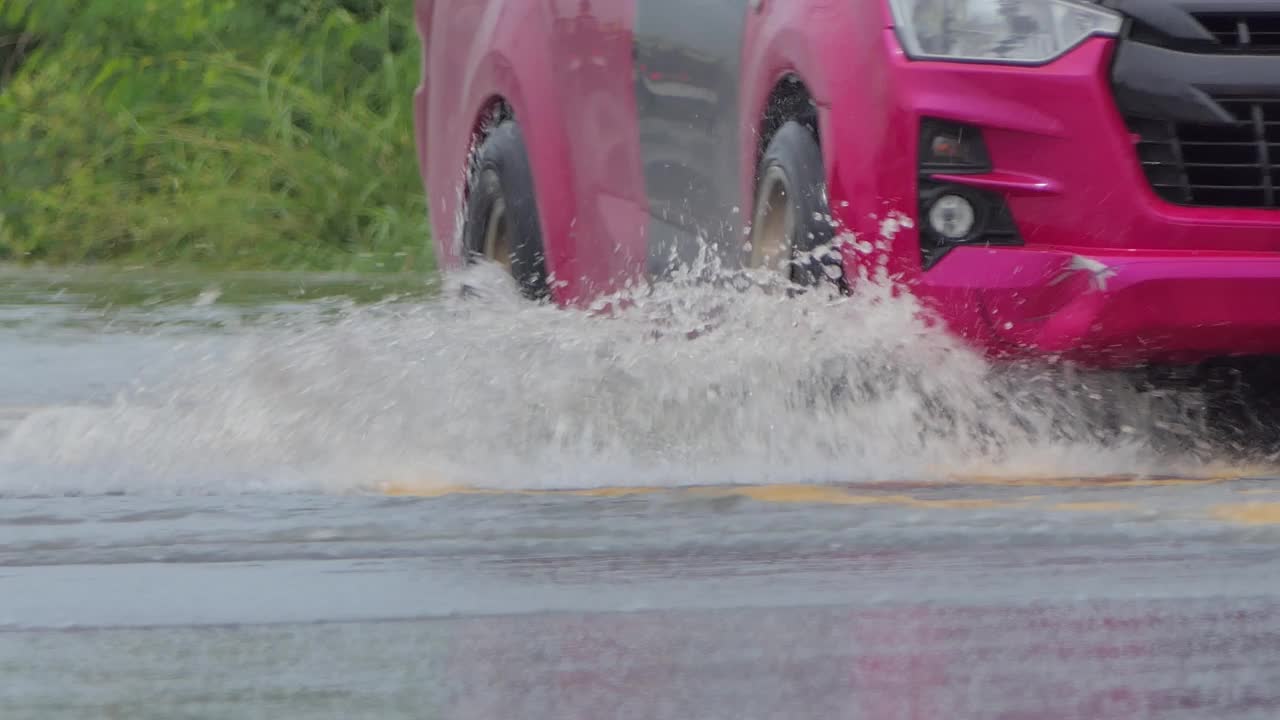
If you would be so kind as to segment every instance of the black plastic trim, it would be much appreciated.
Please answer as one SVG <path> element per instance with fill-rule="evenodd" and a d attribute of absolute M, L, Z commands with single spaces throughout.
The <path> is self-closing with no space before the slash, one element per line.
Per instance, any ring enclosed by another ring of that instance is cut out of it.
<path fill-rule="evenodd" d="M 990 156 L 981 130 L 974 126 L 932 117 L 921 117 L 919 125 L 917 155 L 920 173 L 926 175 L 934 173 L 945 174 L 978 174 L 991 172 Z M 979 162 L 969 163 L 927 163 L 923 160 L 930 151 L 930 139 L 940 133 L 955 133 L 962 143 L 970 144 L 976 151 Z"/>
<path fill-rule="evenodd" d="M 1212 96 L 1280 95 L 1280 56 L 1254 55 L 1208 55 L 1165 48 L 1133 41 L 1120 42 L 1116 51 L 1112 69 L 1112 82 L 1117 104 L 1123 114 L 1184 123 L 1205 124 L 1226 124 L 1235 122 L 1234 117 L 1214 100 Z"/>
<path fill-rule="evenodd" d="M 1148 182 L 1157 195 L 1174 204 L 1186 206 L 1241 208 L 1280 210 L 1276 189 L 1280 181 L 1280 130 L 1280 96 L 1274 97 L 1225 97 L 1214 99 L 1232 111 L 1234 122 L 1229 124 L 1200 125 L 1129 116 L 1125 120 L 1129 130 L 1135 135 L 1137 156 Z"/>
<path fill-rule="evenodd" d="M 1154 192 L 1175 205 L 1235 208 L 1276 208 L 1277 193 L 1274 160 L 1280 160 L 1271 127 L 1280 98 L 1280 47 L 1270 35 L 1280 16 L 1278 0 L 1101 0 L 1102 4 L 1127 15 L 1125 34 L 1117 43 L 1110 72 L 1116 108 L 1137 137 L 1133 162 L 1139 162 Z M 1265 44 L 1247 31 L 1254 25 L 1267 28 Z M 1222 18 L 1237 20 L 1236 32 Z"/>
<path fill-rule="evenodd" d="M 918 193 L 918 231 L 922 268 L 926 271 L 933 268 L 955 248 L 967 246 L 990 247 L 1016 247 L 1024 244 L 1005 199 L 1000 194 L 987 190 L 960 185 L 939 183 L 926 176 L 921 178 Z M 949 240 L 938 236 L 928 227 L 928 211 L 933 202 L 943 194 L 954 194 L 966 197 L 974 206 L 976 215 L 974 228 L 968 237 L 960 241 Z"/>

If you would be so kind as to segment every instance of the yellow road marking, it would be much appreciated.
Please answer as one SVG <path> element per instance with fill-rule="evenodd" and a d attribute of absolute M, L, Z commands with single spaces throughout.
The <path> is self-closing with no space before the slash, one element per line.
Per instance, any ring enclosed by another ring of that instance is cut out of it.
<path fill-rule="evenodd" d="M 980 476 L 956 477 L 940 482 L 893 482 L 852 485 L 798 484 L 666 487 L 632 486 L 569 489 L 500 489 L 440 483 L 384 483 L 378 490 L 389 496 L 435 498 L 457 495 L 516 496 L 561 495 L 598 498 L 621 498 L 653 494 L 720 499 L 736 498 L 763 503 L 860 506 L 893 506 L 926 509 L 972 510 L 1035 507 L 1061 512 L 1131 512 L 1141 510 L 1143 505 L 1133 502 L 1103 501 L 1047 502 L 1044 495 L 1025 495 L 1007 498 L 932 499 L 919 497 L 911 492 L 974 486 L 1112 489 L 1194 486 L 1225 483 L 1245 479 L 1250 476 L 1221 474 L 1203 477 L 1146 477 L 1140 476 L 1074 477 L 1016 477 Z M 1280 503 L 1255 502 L 1214 507 L 1210 513 L 1219 520 L 1248 525 L 1280 524 Z M 1254 488 L 1237 491 L 1254 494 L 1280 492 L 1280 488 L 1275 490 Z"/>
<path fill-rule="evenodd" d="M 507 491 L 464 486 L 384 484 L 381 491 L 389 496 L 434 498 L 455 495 L 523 495 L 527 496 L 560 495 L 612 498 L 659 493 L 667 493 L 716 498 L 740 497 L 759 502 L 782 504 L 855 505 L 898 505 L 922 508 L 977 509 L 1024 506 L 1032 502 L 1031 498 L 1012 500 L 968 499 L 923 499 L 903 494 L 858 494 L 838 486 L 816 485 L 777 485 L 673 488 L 638 487 L 618 487 L 587 489 L 543 490 L 524 489 Z"/>
<path fill-rule="evenodd" d="M 851 495 L 850 486 L 834 485 L 794 484 L 727 486 L 687 486 L 683 487 L 627 486 L 574 489 L 503 489 L 461 485 L 439 484 L 384 483 L 378 487 L 383 494 L 394 496 L 436 497 L 458 494 L 503 495 L 538 495 L 551 494 L 596 497 L 619 497 L 663 493 L 681 493 L 703 495 L 741 495 L 755 499 L 776 502 L 837 502 L 843 504 L 866 504 L 884 496 Z M 865 483 L 859 487 L 867 489 L 936 489 L 976 485 L 1003 487 L 1092 488 L 1171 487 L 1219 484 L 1245 479 L 1243 475 L 1216 475 L 1203 477 L 1152 477 L 1130 476 L 1076 477 L 1040 477 L 956 476 L 944 481 Z M 1274 490 L 1262 489 L 1241 490 L 1242 494 L 1280 492 L 1278 488 Z"/>
<path fill-rule="evenodd" d="M 641 487 L 608 487 L 561 491 L 565 494 L 590 497 L 602 497 L 611 498 L 653 494 L 665 492 L 669 492 L 672 488 L 654 487 Z"/>
<path fill-rule="evenodd" d="M 1212 508 L 1211 515 L 1217 519 L 1231 523 L 1254 526 L 1280 524 L 1280 503 L 1274 502 L 1253 502 L 1240 504 L 1222 505 Z"/>
<path fill-rule="evenodd" d="M 756 501 L 778 503 L 863 505 L 875 503 L 877 500 L 862 496 L 856 496 L 835 486 L 807 485 L 766 485 L 750 487 L 730 488 L 727 494 L 743 496 Z M 726 494 L 718 489 L 709 491 L 715 494 Z"/>
<path fill-rule="evenodd" d="M 621 497 L 675 491 L 679 488 L 649 487 L 610 487 L 579 489 L 518 489 L 508 490 L 473 486 L 394 483 L 384 483 L 378 487 L 381 493 L 390 496 L 431 498 L 458 495 L 565 495 L 597 497 Z"/>
<path fill-rule="evenodd" d="M 761 502 L 807 504 L 868 505 L 899 505 L 924 508 L 976 509 L 1019 506 L 1027 503 L 1020 501 L 1006 501 L 983 499 L 948 499 L 930 500 L 902 494 L 884 495 L 856 494 L 837 487 L 810 485 L 774 485 L 770 486 L 740 487 L 727 489 L 725 494 L 738 495 Z"/>
<path fill-rule="evenodd" d="M 956 476 L 941 484 L 962 484 L 1020 487 L 1092 488 L 1115 487 L 1167 487 L 1216 484 L 1242 479 L 1240 475 L 1216 475 L 1203 477 L 1178 477 L 1111 476 L 1091 477 L 1012 477 L 988 476 Z"/>
<path fill-rule="evenodd" d="M 1142 506 L 1134 503 L 1098 501 L 1094 502 L 1073 502 L 1059 503 L 1049 506 L 1053 510 L 1072 512 L 1115 512 L 1141 510 Z"/>
<path fill-rule="evenodd" d="M 403 496 L 428 498 L 441 497 L 457 494 L 501 494 L 496 491 L 492 493 L 486 493 L 480 489 L 465 486 L 433 485 L 417 485 L 401 483 L 385 483 L 379 486 L 379 490 L 385 495 L 399 497 Z"/>

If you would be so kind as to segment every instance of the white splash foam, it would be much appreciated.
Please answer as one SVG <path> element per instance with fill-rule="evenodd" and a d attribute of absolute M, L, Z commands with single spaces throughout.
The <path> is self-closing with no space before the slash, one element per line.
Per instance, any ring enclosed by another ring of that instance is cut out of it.
<path fill-rule="evenodd" d="M 49 409 L 26 417 L 0 443 L 0 494 L 136 492 L 364 491 L 388 482 L 526 488 L 930 479 L 966 472 L 1096 474 L 1162 471 L 1171 460 L 1149 450 L 1142 417 L 1128 419 L 1132 432 L 1100 433 L 1090 397 L 1043 370 L 1006 375 L 925 323 L 914 299 L 868 283 L 853 298 L 815 291 L 794 298 L 759 278 L 738 274 L 708 285 L 706 267 L 681 272 L 671 281 L 608 298 L 585 312 L 527 303 L 495 269 L 481 266 L 451 280 L 437 302 L 344 308 L 333 317 L 303 316 L 246 332 L 232 353 L 187 368 L 162 386 L 135 390 L 109 407 Z M 1118 384 L 1103 393 L 1126 393 Z"/>

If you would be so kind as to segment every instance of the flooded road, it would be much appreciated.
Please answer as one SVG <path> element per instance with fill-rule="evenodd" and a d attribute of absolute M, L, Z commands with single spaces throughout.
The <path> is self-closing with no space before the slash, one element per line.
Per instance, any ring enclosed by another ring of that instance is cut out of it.
<path fill-rule="evenodd" d="M 1192 461 L 1147 437 L 1174 424 L 1192 446 L 1196 427 L 1180 407 L 1153 410 L 1126 400 L 1124 422 L 1099 426 L 1089 408 L 1126 390 L 1031 373 L 1011 380 L 904 320 L 911 307 L 676 293 L 649 297 L 620 319 L 510 305 L 502 297 L 455 305 L 414 279 L 27 272 L 0 271 L 0 718 L 1002 718 L 1274 718 L 1280 711 L 1280 474 L 1266 463 Z"/>

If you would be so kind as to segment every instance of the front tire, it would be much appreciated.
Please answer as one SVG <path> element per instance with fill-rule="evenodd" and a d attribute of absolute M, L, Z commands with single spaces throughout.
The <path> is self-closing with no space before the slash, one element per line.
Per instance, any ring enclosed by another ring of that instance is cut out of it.
<path fill-rule="evenodd" d="M 791 282 L 804 286 L 814 286 L 828 278 L 821 260 L 813 257 L 815 250 L 831 243 L 834 235 L 825 193 L 825 173 L 820 146 L 812 133 L 797 121 L 788 121 L 777 130 L 764 153 L 757 174 L 755 208 L 744 262 L 749 269 L 773 269 Z"/>
<path fill-rule="evenodd" d="M 469 178 L 463 240 L 468 263 L 485 260 L 505 267 L 517 282 L 523 296 L 540 301 L 550 295 L 541 227 L 527 150 L 518 126 L 513 120 L 507 120 L 494 127 L 478 148 Z"/>

